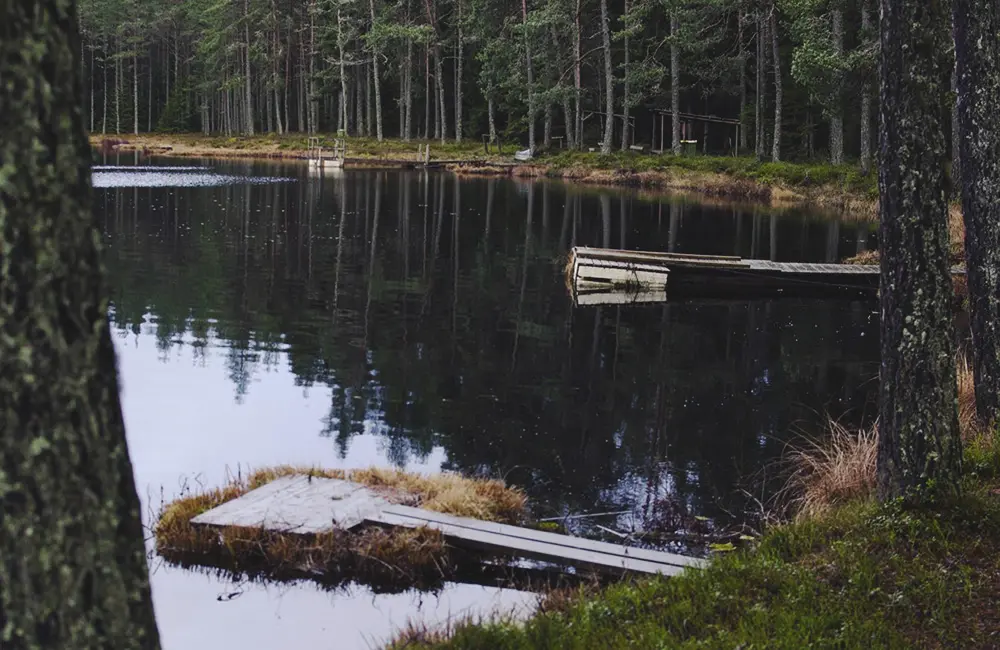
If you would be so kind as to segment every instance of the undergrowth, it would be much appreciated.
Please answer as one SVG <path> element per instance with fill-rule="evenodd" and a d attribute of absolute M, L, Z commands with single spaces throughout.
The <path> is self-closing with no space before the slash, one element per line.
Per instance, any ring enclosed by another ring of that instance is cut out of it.
<path fill-rule="evenodd" d="M 394 643 L 393 648 L 520 649 L 705 648 L 831 649 L 996 648 L 1000 623 L 1000 502 L 987 484 L 971 484 L 961 498 L 913 510 L 900 504 L 850 503 L 824 515 L 773 528 L 753 547 L 716 558 L 706 569 L 687 572 L 678 577 L 614 585 L 596 594 L 581 590 L 578 598 L 565 598 L 560 608 L 542 612 L 524 623 L 501 620 L 453 625 L 445 634 L 432 630 L 410 629 Z M 988 464 L 997 467 L 995 456 Z"/>

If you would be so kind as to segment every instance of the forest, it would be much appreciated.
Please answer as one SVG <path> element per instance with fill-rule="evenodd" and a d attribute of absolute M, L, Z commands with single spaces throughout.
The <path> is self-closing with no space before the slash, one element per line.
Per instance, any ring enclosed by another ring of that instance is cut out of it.
<path fill-rule="evenodd" d="M 190 132 L 230 135 L 336 132 L 351 136 L 452 141 L 498 139 L 534 150 L 567 147 L 610 151 L 641 147 L 678 153 L 686 142 L 703 153 L 756 153 L 758 160 L 826 159 L 835 164 L 856 160 L 866 172 L 871 166 L 876 79 L 877 13 L 870 0 L 492 0 L 172 0 L 80 0 L 87 124 L 93 133 Z"/>

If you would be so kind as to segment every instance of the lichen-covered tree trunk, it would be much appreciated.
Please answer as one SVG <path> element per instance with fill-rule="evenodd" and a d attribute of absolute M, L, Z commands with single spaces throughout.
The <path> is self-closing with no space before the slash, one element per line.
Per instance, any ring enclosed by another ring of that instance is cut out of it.
<path fill-rule="evenodd" d="M 994 425 L 1000 415 L 1000 285 L 1000 129 L 996 117 L 996 102 L 1000 92 L 1000 44 L 996 41 L 1000 22 L 1000 7 L 994 0 L 953 0 L 954 35 L 957 58 L 958 132 L 960 145 L 962 202 L 966 234 L 965 247 L 967 263 L 977 415 L 985 422 Z"/>
<path fill-rule="evenodd" d="M 149 589 L 138 501 L 125 439 L 100 254 L 100 237 L 91 209 L 89 149 L 83 123 L 76 9 L 73 0 L 13 0 L 0 4 L 0 76 L 6 87 L 0 94 L 0 330 L 0 648 L 155 649 L 159 647 Z"/>
<path fill-rule="evenodd" d="M 948 199 L 946 188 L 947 143 L 945 133 L 949 115 L 946 98 L 952 64 L 949 52 L 950 3 L 945 0 L 881 0 L 880 63 L 882 137 L 879 148 L 881 310 L 880 431 L 878 453 L 878 493 L 881 499 L 915 495 L 925 488 L 946 492 L 957 491 L 961 470 L 961 446 L 957 424 L 954 332 L 950 307 L 952 292 L 948 260 Z"/>

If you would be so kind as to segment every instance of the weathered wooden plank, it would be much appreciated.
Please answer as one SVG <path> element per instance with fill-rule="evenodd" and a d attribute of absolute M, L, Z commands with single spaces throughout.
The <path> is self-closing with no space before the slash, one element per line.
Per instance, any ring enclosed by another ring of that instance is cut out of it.
<path fill-rule="evenodd" d="M 331 531 L 336 528 L 348 530 L 377 515 L 379 509 L 389 503 L 374 492 L 356 483 L 341 480 L 297 475 L 277 479 L 238 498 L 225 503 L 192 519 L 192 524 L 223 526 L 259 527 L 274 531 L 312 534 Z"/>
<path fill-rule="evenodd" d="M 429 522 L 465 530 L 471 530 L 496 535 L 511 543 L 516 540 L 526 543 L 539 545 L 538 551 L 558 555 L 564 549 L 576 549 L 621 558 L 626 558 L 679 567 L 700 566 L 704 563 L 699 559 L 665 552 L 604 542 L 503 524 L 450 515 L 404 506 L 390 505 L 381 509 L 381 517 L 403 518 L 416 522 Z M 455 530 L 455 534 L 465 534 Z"/>
<path fill-rule="evenodd" d="M 408 516 L 390 509 L 382 511 L 380 524 L 407 527 L 427 527 L 439 531 L 456 546 L 515 555 L 521 557 L 606 571 L 610 569 L 617 571 L 669 575 L 677 575 L 689 565 L 681 565 L 650 561 L 634 556 L 598 552 L 579 547 L 550 544 L 524 538 L 427 518 L 420 516 Z"/>
<path fill-rule="evenodd" d="M 192 519 L 196 525 L 257 527 L 292 534 L 313 534 L 371 524 L 412 528 L 425 526 L 438 530 L 455 544 L 558 563 L 608 570 L 674 575 L 684 568 L 702 566 L 702 560 L 682 556 L 466 518 L 452 516 L 416 508 L 393 505 L 368 488 L 346 481 L 299 475 L 278 479 Z"/>
<path fill-rule="evenodd" d="M 577 286 L 578 290 L 574 297 L 575 303 L 580 306 L 614 305 L 667 302 L 667 293 L 663 290 L 651 290 L 645 289 L 638 292 L 609 290 L 602 288 L 592 288 L 588 290 L 588 285 L 584 283 Z"/>

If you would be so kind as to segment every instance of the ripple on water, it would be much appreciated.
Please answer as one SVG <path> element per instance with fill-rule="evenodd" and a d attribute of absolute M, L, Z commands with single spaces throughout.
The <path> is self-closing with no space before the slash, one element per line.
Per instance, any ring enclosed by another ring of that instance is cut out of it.
<path fill-rule="evenodd" d="M 94 188 L 145 187 L 212 187 L 230 185 L 256 185 L 289 182 L 294 179 L 279 177 L 242 176 L 212 173 L 173 172 L 134 171 L 96 171 L 91 175 Z"/>

